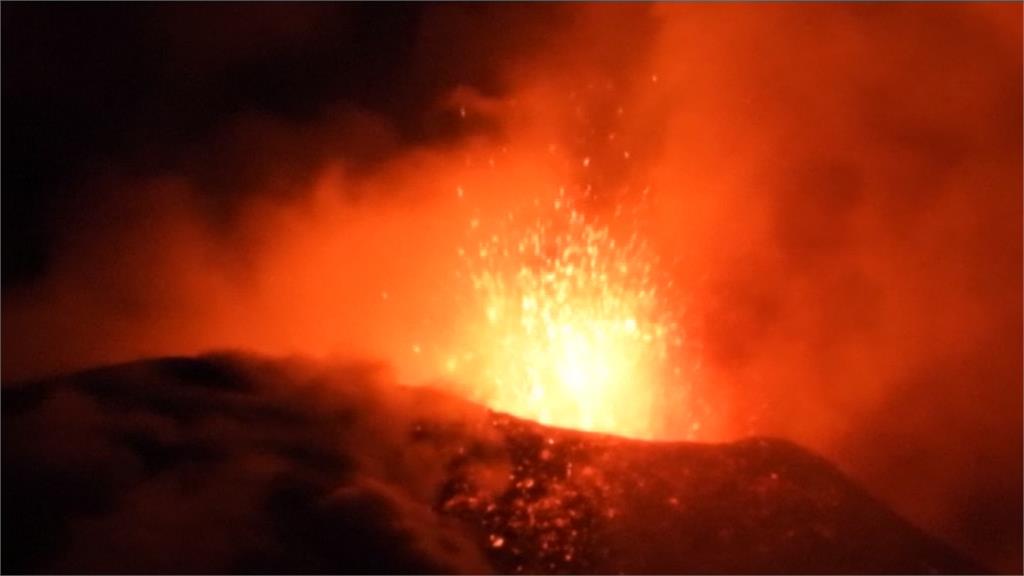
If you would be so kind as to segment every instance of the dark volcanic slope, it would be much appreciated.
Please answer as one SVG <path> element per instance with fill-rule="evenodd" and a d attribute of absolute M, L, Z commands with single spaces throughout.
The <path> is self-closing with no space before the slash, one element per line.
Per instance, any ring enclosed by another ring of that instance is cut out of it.
<path fill-rule="evenodd" d="M 222 357 L 163 359 L 98 370 L 58 379 L 3 388 L 3 571 L 146 572 L 451 572 L 902 572 L 978 572 L 980 568 L 908 524 L 851 483 L 825 461 L 785 442 L 758 439 L 725 445 L 655 444 L 556 430 L 498 415 L 433 391 L 392 386 L 371 367 L 332 369 Z"/>

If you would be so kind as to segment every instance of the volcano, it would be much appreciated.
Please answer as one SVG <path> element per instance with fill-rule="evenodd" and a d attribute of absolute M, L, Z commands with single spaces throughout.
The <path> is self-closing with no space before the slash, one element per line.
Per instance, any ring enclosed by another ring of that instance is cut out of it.
<path fill-rule="evenodd" d="M 427 387 L 400 387 L 379 365 L 319 366 L 302 361 L 215 355 L 193 358 L 159 358 L 3 387 L 3 572 L 28 572 L 695 573 L 978 573 L 984 568 L 899 517 L 820 457 L 784 440 L 757 438 L 726 444 L 650 442 L 554 428 L 500 414 Z"/>

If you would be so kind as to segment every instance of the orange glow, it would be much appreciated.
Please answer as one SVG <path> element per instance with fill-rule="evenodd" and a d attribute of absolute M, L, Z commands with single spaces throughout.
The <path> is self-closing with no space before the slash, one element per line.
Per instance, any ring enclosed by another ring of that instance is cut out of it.
<path fill-rule="evenodd" d="M 228 351 L 386 365 L 400 383 L 435 385 L 498 410 L 555 425 L 643 438 L 729 441 L 753 435 L 787 438 L 833 460 L 912 521 L 1013 572 L 1020 572 L 1020 523 L 994 537 L 1010 521 L 996 501 L 1020 502 L 1022 339 L 1021 4 L 862 5 L 607 4 L 471 9 L 440 3 L 425 11 L 407 69 L 396 70 L 395 94 L 369 107 L 341 99 L 280 115 L 274 106 L 226 115 L 167 158 L 147 158 L 149 146 L 84 167 L 65 184 L 83 187 L 82 199 L 51 219 L 58 229 L 44 277 L 3 291 L 3 378 L 5 382 L 153 356 Z"/>
<path fill-rule="evenodd" d="M 534 197 L 532 206 L 508 212 L 501 221 L 487 223 L 474 216 L 468 224 L 469 245 L 458 249 L 474 291 L 467 340 L 470 350 L 446 358 L 445 370 L 476 381 L 475 395 L 494 409 L 556 426 L 645 438 L 657 438 L 664 433 L 657 402 L 671 375 L 680 374 L 670 364 L 682 342 L 682 333 L 662 302 L 655 255 L 635 232 L 618 239 L 609 227 L 584 214 L 563 187 L 550 197 Z"/>

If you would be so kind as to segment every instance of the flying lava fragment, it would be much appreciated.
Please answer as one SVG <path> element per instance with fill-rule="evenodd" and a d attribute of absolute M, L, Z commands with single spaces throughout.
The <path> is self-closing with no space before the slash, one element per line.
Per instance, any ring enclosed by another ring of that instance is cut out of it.
<path fill-rule="evenodd" d="M 545 197 L 538 197 L 494 223 L 472 218 L 468 229 L 469 246 L 459 248 L 473 291 L 472 350 L 463 356 L 481 382 L 476 395 L 494 409 L 555 426 L 644 438 L 660 436 L 659 401 L 675 382 L 671 382 L 684 334 L 663 300 L 662 289 L 671 284 L 658 282 L 658 258 L 637 232 L 620 233 L 586 212 L 563 186 Z"/>

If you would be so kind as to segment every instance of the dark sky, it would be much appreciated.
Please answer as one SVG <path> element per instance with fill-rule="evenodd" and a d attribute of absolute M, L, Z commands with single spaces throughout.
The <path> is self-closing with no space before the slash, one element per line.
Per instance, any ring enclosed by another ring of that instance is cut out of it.
<path fill-rule="evenodd" d="M 517 19 L 558 22 L 560 7 L 503 7 L 500 22 L 492 5 L 468 5 L 449 8 L 446 19 L 430 16 L 438 8 L 416 3 L 367 3 L 214 5 L 134 4 L 3 4 L 3 148 L 4 152 L 3 284 L 5 288 L 38 278 L 46 270 L 54 245 L 53 232 L 66 224 L 68 211 L 88 202 L 89 187 L 82 184 L 98 170 L 114 165 L 129 176 L 174 171 L 201 179 L 207 194 L 231 196 L 243 187 L 218 185 L 224 179 L 217 161 L 196 161 L 196 143 L 206 142 L 231 119 L 247 112 L 265 115 L 287 123 L 317 119 L 326 106 L 372 112 L 387 119 L 399 141 L 350 150 L 348 160 L 375 161 L 394 147 L 451 137 L 457 124 L 428 111 L 438 95 L 460 83 L 469 83 L 484 93 L 500 93 L 503 87 L 489 58 L 529 45 L 530 34 L 503 37 L 493 33 Z"/>
<path fill-rule="evenodd" d="M 291 119 L 310 117 L 326 102 L 344 101 L 399 117 L 412 136 L 418 132 L 405 71 L 421 11 L 420 6 L 335 4 L 310 6 L 170 5 L 54 5 L 4 4 L 3 15 L 4 133 L 3 283 L 5 287 L 34 278 L 46 269 L 55 226 L 59 227 L 72 195 L 84 193 L 78 184 L 96 164 L 116 160 L 120 167 L 147 174 L 176 167 L 188 145 L 204 138 L 227 117 L 252 109 Z"/>

